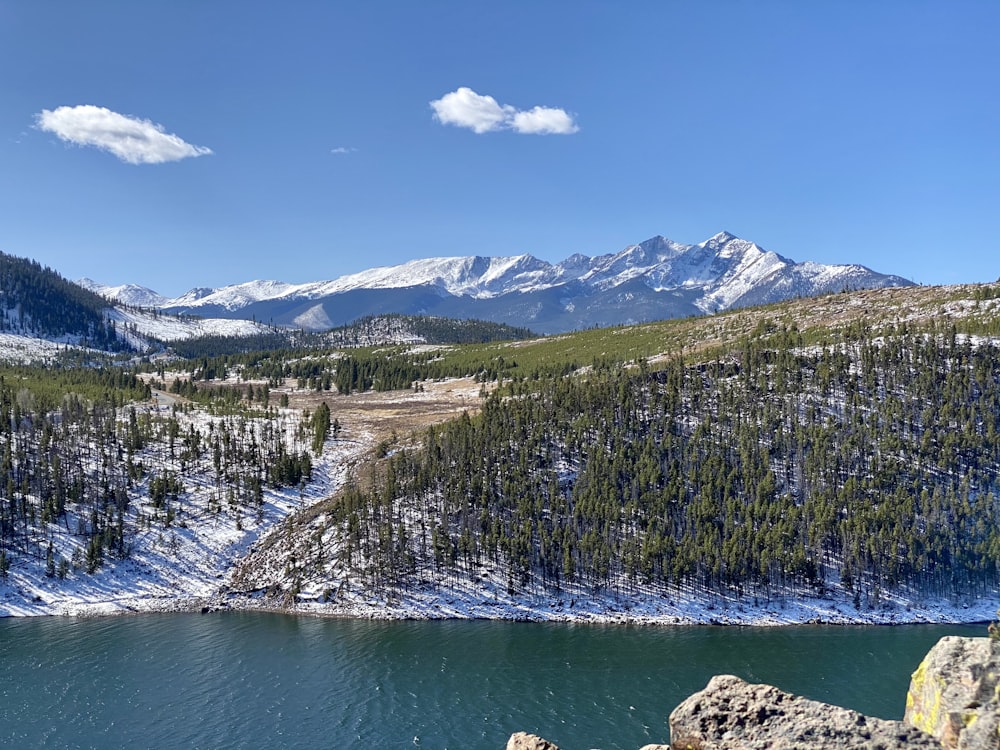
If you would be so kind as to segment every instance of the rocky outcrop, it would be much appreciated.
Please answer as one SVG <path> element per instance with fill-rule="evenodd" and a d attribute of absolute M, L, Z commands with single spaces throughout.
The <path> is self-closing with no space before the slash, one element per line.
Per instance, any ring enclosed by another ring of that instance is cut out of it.
<path fill-rule="evenodd" d="M 522 732 L 517 732 L 510 737 L 506 746 L 506 750 L 559 750 L 559 748 L 554 744 L 535 735 Z"/>
<path fill-rule="evenodd" d="M 815 750 L 854 748 L 879 748 L 886 750 L 921 748 L 940 750 L 939 744 L 930 735 L 904 723 L 868 717 L 858 712 L 789 694 L 769 685 L 751 684 L 731 675 L 720 675 L 712 678 L 705 689 L 687 698 L 669 716 L 671 747 L 680 749 L 705 750 Z"/>
<path fill-rule="evenodd" d="M 731 675 L 714 676 L 704 689 L 686 699 L 669 716 L 671 745 L 648 745 L 640 750 L 922 750 L 1000 750 L 1000 641 L 987 638 L 966 638 L 951 636 L 940 639 L 912 675 L 903 722 L 872 718 L 855 711 L 789 694 L 769 685 L 751 684 Z M 506 750 L 558 750 L 555 745 L 533 735 L 518 733 L 509 740 Z"/>
<path fill-rule="evenodd" d="M 995 750 L 1000 747 L 1000 699 L 997 694 L 1000 687 L 1000 642 L 989 638 L 966 638 L 949 636 L 943 638 L 933 647 L 913 674 L 906 702 L 904 721 L 933 735 L 946 750 Z"/>
<path fill-rule="evenodd" d="M 506 746 L 506 750 L 559 750 L 558 746 L 550 742 L 535 735 L 522 732 L 517 732 L 510 737 Z M 642 750 L 671 750 L 670 745 L 650 744 L 639 749 Z"/>

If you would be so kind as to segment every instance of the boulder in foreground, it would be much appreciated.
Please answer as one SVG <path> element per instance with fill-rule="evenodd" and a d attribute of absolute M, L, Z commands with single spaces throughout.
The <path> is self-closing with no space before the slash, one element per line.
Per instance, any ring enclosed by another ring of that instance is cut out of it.
<path fill-rule="evenodd" d="M 559 748 L 554 744 L 535 735 L 523 732 L 516 732 L 509 739 L 506 746 L 506 750 L 559 750 Z"/>
<path fill-rule="evenodd" d="M 868 717 L 858 712 L 786 693 L 770 685 L 748 683 L 733 675 L 721 675 L 712 678 L 705 689 L 687 698 L 669 716 L 671 748 L 698 750 L 841 750 L 845 748 L 868 748 L 884 750 L 903 750 L 924 748 L 940 750 L 940 744 L 929 734 L 902 722 Z"/>
<path fill-rule="evenodd" d="M 1000 747 L 1000 698 L 997 693 L 1000 686 L 1000 641 L 987 638 L 970 638 L 946 636 L 933 647 L 913 674 L 907 696 L 904 721 L 933 735 L 946 750 L 995 750 Z"/>

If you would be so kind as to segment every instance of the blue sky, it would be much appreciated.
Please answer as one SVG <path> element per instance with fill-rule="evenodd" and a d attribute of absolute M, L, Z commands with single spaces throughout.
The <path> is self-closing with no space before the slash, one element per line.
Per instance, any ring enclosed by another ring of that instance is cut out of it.
<path fill-rule="evenodd" d="M 612 252 L 655 235 L 695 244 L 724 229 L 796 260 L 864 264 L 927 284 L 992 281 L 1000 276 L 994 225 L 1000 206 L 1000 65 L 995 58 L 1000 2 L 769 2 L 422 2 L 341 2 L 0 0 L 0 251 L 37 260 L 72 279 L 87 276 L 108 284 L 137 283 L 166 294 L 257 279 L 307 282 L 427 256 L 532 254 L 550 260 Z"/>

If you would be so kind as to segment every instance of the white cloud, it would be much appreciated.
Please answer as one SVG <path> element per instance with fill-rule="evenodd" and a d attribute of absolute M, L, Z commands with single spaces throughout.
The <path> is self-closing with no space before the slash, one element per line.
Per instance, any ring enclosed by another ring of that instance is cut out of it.
<path fill-rule="evenodd" d="M 356 153 L 358 149 L 351 147 L 344 147 L 342 146 L 331 149 L 331 153 L 336 155 L 340 155 L 352 153 Z"/>
<path fill-rule="evenodd" d="M 154 164 L 211 154 L 211 149 L 187 143 L 176 135 L 166 133 L 163 127 L 150 121 L 120 114 L 103 107 L 91 105 L 60 106 L 54 110 L 44 110 L 36 116 L 37 127 L 58 136 L 61 140 L 81 146 L 93 146 L 111 153 L 128 164 Z"/>
<path fill-rule="evenodd" d="M 561 109 L 538 106 L 526 111 L 518 110 L 512 106 L 499 104 L 493 97 L 479 94 L 467 87 L 459 88 L 430 103 L 434 111 L 434 117 L 442 124 L 468 128 L 479 134 L 501 130 L 511 130 L 524 134 L 572 134 L 579 130 L 571 115 Z"/>
<path fill-rule="evenodd" d="M 529 134 L 572 134 L 579 130 L 572 117 L 562 109 L 537 106 L 530 110 L 517 112 L 513 118 L 513 127 L 517 132 Z"/>
<path fill-rule="evenodd" d="M 436 119 L 443 124 L 469 128 L 478 133 L 483 133 L 504 128 L 507 121 L 515 113 L 512 107 L 501 107 L 493 97 L 480 95 L 467 87 L 460 87 L 456 91 L 448 93 L 441 98 L 430 103 L 434 110 Z"/>

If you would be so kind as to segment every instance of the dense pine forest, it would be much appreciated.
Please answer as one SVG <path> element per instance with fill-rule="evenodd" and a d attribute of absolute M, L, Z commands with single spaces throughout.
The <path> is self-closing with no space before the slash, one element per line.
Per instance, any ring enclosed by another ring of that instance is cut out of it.
<path fill-rule="evenodd" d="M 418 340 L 427 344 L 465 344 L 526 339 L 535 335 L 528 329 L 489 321 L 470 319 L 461 320 L 431 316 L 399 315 L 363 316 L 349 325 L 332 329 L 322 335 L 328 346 L 343 348 L 367 347 L 393 341 Z"/>
<path fill-rule="evenodd" d="M 953 328 L 910 334 L 904 325 L 876 336 L 862 323 L 851 326 L 835 344 L 807 345 L 795 327 L 765 327 L 714 359 L 691 363 L 678 356 L 656 367 L 598 367 L 578 376 L 509 382 L 486 399 L 481 413 L 429 430 L 418 448 L 395 452 L 374 478 L 353 486 L 328 514 L 336 542 L 319 564 L 352 570 L 374 589 L 412 586 L 429 565 L 446 575 L 475 578 L 484 567 L 505 569 L 510 592 L 541 584 L 553 590 L 573 581 L 601 590 L 692 586 L 757 598 L 805 588 L 820 592 L 831 583 L 841 584 L 867 605 L 876 604 L 884 591 L 901 588 L 950 596 L 975 594 L 996 586 L 1000 559 L 1000 359 L 996 345 L 957 334 Z"/>

